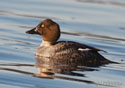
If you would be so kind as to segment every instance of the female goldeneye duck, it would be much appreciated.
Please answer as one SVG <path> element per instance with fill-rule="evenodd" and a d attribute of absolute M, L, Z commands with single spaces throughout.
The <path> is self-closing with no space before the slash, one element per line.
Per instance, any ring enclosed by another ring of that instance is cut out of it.
<path fill-rule="evenodd" d="M 53 57 L 60 58 L 61 56 L 61 59 L 75 61 L 73 62 L 77 61 L 85 63 L 90 63 L 107 64 L 113 61 L 111 61 L 105 58 L 97 52 L 99 51 L 103 51 L 104 52 L 106 51 L 96 48 L 83 44 L 77 43 L 78 42 L 68 41 L 59 41 L 57 42 L 58 38 L 59 40 L 60 34 L 60 28 L 58 24 L 52 20 L 51 19 L 47 19 L 43 21 L 34 28 L 33 29 L 26 32 L 26 33 L 31 34 L 36 34 L 41 35 L 43 39 L 41 44 L 39 48 L 37 50 L 36 54 L 37 56 L 46 57 L 51 57 L 49 58 Z"/>

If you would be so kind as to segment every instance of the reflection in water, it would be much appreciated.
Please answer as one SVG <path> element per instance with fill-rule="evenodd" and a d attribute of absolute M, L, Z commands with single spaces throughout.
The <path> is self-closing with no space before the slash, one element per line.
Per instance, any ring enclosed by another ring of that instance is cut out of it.
<path fill-rule="evenodd" d="M 11 68 L 14 67 L 34 67 L 34 65 L 32 64 L 26 64 L 12 63 L 4 64 L 0 64 L 0 70 L 4 70 L 6 71 L 19 73 L 27 75 L 30 75 L 41 78 L 53 79 L 58 78 L 56 79 L 61 79 L 66 80 L 79 82 L 91 84 L 104 86 L 108 86 L 113 87 L 114 85 L 100 83 L 92 81 L 85 79 L 84 80 L 84 76 L 86 79 L 86 75 L 84 73 L 83 75 L 83 71 L 100 71 L 94 68 L 91 67 L 97 67 L 102 65 L 95 65 L 94 63 L 94 66 L 88 67 L 84 66 L 84 64 L 76 62 L 72 63 L 72 61 L 68 61 L 68 64 L 67 61 L 63 61 L 63 62 L 58 59 L 62 59 L 63 58 L 59 58 L 57 59 L 56 57 L 52 58 L 48 58 L 36 56 L 36 59 L 37 61 L 35 65 L 38 69 L 38 70 L 39 71 L 34 74 L 33 72 L 24 71 L 20 69 Z M 79 70 L 81 73 L 78 73 Z M 58 75 L 59 74 L 61 75 Z"/>
<path fill-rule="evenodd" d="M 36 56 L 37 62 L 36 61 L 36 66 L 38 69 L 38 73 L 36 75 L 37 77 L 48 78 L 52 78 L 50 79 L 55 78 L 63 79 L 67 80 L 78 81 L 89 83 L 93 83 L 93 82 L 86 80 L 81 80 L 73 78 L 61 76 L 56 76 L 55 72 L 56 73 L 63 74 L 71 76 L 85 77 L 85 75 L 80 73 L 74 72 L 75 71 L 94 71 L 97 69 L 93 69 L 88 67 L 83 66 L 82 63 L 74 62 L 68 58 L 70 60 L 66 61 L 62 60 L 64 61 L 60 60 L 65 58 L 55 58 L 57 57 L 52 58 L 42 57 Z"/>
<path fill-rule="evenodd" d="M 57 63 L 59 64 L 54 63 L 54 60 L 51 58 L 45 58 L 36 56 L 37 61 L 36 64 L 37 69 L 38 67 L 38 72 L 35 74 L 31 72 L 19 70 L 20 69 L 8 68 L 11 67 L 15 66 L 18 67 L 24 66 L 27 67 L 34 67 L 34 65 L 30 64 L 18 64 L 14 63 L 8 64 L 10 63 L 6 64 L 0 64 L 0 70 L 4 70 L 12 72 L 14 72 L 23 74 L 32 75 L 36 77 L 43 78 L 55 79 L 54 78 L 66 80 L 81 82 L 93 84 L 97 84 L 93 82 L 92 81 L 80 79 L 64 76 L 58 76 L 54 74 L 58 73 L 63 74 L 71 76 L 85 77 L 85 75 L 80 73 L 72 72 L 75 71 L 97 71 L 96 69 L 92 69 L 92 68 L 77 66 L 80 64 L 73 64 L 75 63 L 67 64 L 63 64 L 59 63 L 61 64 Z M 98 83 L 97 85 L 99 85 Z"/>
<path fill-rule="evenodd" d="M 35 74 L 32 72 L 24 71 L 19 69 L 11 68 L 14 67 L 22 67 L 20 66 L 25 67 L 34 67 L 34 65 L 32 64 L 20 64 L 16 63 L 0 64 L 0 70 L 4 70 L 6 71 L 19 73 L 27 75 L 31 75 L 36 77 L 50 79 L 61 79 L 66 80 L 79 82 L 91 84 L 105 86 L 110 86 L 112 87 L 113 85 L 104 84 L 92 81 L 85 79 L 84 80 L 84 76 L 86 78 L 86 75 L 82 73 L 84 72 L 82 71 L 100 71 L 92 67 L 98 67 L 102 65 L 101 64 L 99 65 L 100 64 L 95 64 L 95 63 L 91 65 L 91 67 L 88 67 L 84 66 L 83 62 L 80 62 L 82 63 L 75 61 L 77 62 L 72 61 L 69 57 L 67 62 L 67 60 L 63 60 L 62 62 L 63 56 L 62 58 L 58 58 L 54 57 L 52 58 L 42 57 L 36 56 L 36 59 L 37 61 L 35 65 L 38 69 L 38 73 L 37 71 Z M 80 73 L 78 72 L 79 70 L 80 72 Z"/>
<path fill-rule="evenodd" d="M 77 62 L 72 61 L 71 58 L 68 58 L 68 62 L 67 60 L 63 60 L 63 61 L 61 60 L 65 58 L 63 57 L 59 57 L 61 58 L 54 57 L 50 58 L 44 57 L 36 56 L 36 59 L 37 61 L 35 66 L 38 68 L 38 72 L 34 75 L 37 77 L 42 78 L 54 79 L 55 78 L 60 79 L 73 81 L 86 83 L 91 84 L 97 85 L 108 86 L 114 86 L 112 85 L 108 85 L 97 83 L 93 81 L 87 80 L 88 79 L 84 80 L 83 78 L 85 77 L 86 79 L 86 75 L 84 74 L 83 74 L 83 71 L 100 71 L 92 67 L 98 67 L 104 64 L 97 64 L 93 63 L 95 64 L 90 63 L 92 64 L 91 67 L 87 67 L 83 65 L 85 64 L 81 61 L 81 63 L 76 61 Z M 82 73 L 78 73 L 77 71 L 78 71 L 82 72 Z M 72 76 L 76 76 L 75 78 Z M 79 77 L 81 78 L 83 79 L 79 79 Z M 58 75 L 59 74 L 61 75 Z"/>

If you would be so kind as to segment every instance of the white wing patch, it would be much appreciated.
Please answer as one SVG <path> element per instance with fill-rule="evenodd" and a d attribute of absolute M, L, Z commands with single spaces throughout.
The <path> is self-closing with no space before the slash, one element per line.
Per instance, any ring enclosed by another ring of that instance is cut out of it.
<path fill-rule="evenodd" d="M 84 48 L 78 48 L 79 51 L 87 51 L 92 50 L 88 48 L 82 49 Z"/>

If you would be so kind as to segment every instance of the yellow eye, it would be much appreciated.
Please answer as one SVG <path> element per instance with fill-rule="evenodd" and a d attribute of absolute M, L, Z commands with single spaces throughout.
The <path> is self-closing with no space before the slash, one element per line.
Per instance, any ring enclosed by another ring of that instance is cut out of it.
<path fill-rule="evenodd" d="M 43 23 L 41 26 L 42 28 L 46 26 L 44 25 Z"/>

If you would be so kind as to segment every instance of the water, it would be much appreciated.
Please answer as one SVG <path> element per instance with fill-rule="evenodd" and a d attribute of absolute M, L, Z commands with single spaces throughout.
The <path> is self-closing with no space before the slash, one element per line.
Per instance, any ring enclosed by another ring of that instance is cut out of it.
<path fill-rule="evenodd" d="M 124 88 L 125 86 L 125 28 L 125 0 L 10 0 L 1 0 L 0 3 L 0 88 Z M 36 61 L 35 56 L 36 49 L 39 45 L 41 41 L 41 37 L 36 35 L 31 35 L 25 34 L 25 30 L 26 31 L 34 27 L 42 20 L 47 19 L 45 18 L 50 18 L 57 22 L 60 25 L 62 33 L 60 40 L 67 40 L 74 41 L 90 45 L 99 48 L 106 50 L 108 53 L 99 52 L 104 56 L 110 60 L 115 61 L 122 64 L 111 64 L 99 67 L 84 67 L 86 68 L 81 67 L 78 69 L 74 68 L 74 71 L 72 72 L 68 70 L 64 73 L 56 71 L 54 75 L 52 74 L 48 77 L 43 78 L 39 77 L 36 77 L 37 72 L 38 74 L 37 68 L 35 65 Z"/>

